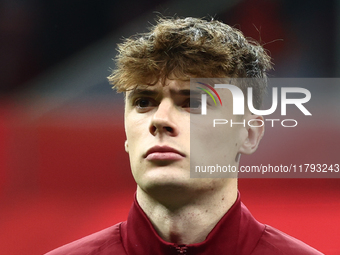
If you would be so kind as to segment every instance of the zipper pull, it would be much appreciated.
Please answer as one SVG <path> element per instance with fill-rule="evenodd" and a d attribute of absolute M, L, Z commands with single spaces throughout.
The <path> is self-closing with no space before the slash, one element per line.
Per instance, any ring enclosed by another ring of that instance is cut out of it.
<path fill-rule="evenodd" d="M 176 249 L 178 254 L 186 254 L 187 252 L 187 247 L 185 246 L 177 246 Z"/>

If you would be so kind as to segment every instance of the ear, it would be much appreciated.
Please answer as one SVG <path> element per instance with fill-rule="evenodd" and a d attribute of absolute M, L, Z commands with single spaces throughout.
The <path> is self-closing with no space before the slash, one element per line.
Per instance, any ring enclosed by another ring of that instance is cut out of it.
<path fill-rule="evenodd" d="M 128 154 L 129 153 L 128 146 L 128 141 L 126 140 L 124 146 L 125 146 L 125 150 Z"/>
<path fill-rule="evenodd" d="M 257 148 L 264 134 L 264 120 L 262 116 L 249 114 L 246 118 L 247 128 L 246 126 L 247 132 L 247 136 L 240 148 L 238 153 L 247 154 L 251 154 L 256 151 Z M 247 124 L 249 123 L 250 125 Z"/>

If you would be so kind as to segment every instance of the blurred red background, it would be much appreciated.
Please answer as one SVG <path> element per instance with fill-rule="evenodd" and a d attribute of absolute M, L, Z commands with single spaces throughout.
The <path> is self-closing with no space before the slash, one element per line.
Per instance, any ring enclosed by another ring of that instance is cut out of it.
<path fill-rule="evenodd" d="M 101 100 L 112 93 L 106 80 L 120 38 L 139 32 L 153 22 L 157 14 L 214 18 L 236 27 L 265 46 L 272 56 L 275 69 L 269 77 L 336 77 L 340 76 L 339 47 L 339 20 L 340 4 L 334 0 L 319 1 L 315 0 L 239 0 L 187 1 L 164 0 L 132 1 L 105 0 L 101 1 L 51 1 L 36 0 L 32 1 L 0 1 L 0 241 L 1 255 L 42 254 L 52 249 L 126 219 L 134 195 L 135 185 L 129 169 L 128 157 L 123 148 L 124 136 L 121 101 L 112 103 L 116 98 Z M 271 225 L 315 247 L 326 254 L 340 254 L 340 222 L 338 218 L 340 214 L 340 179 L 239 179 L 242 200 L 258 220 Z M 339 163 L 340 139 L 339 106 L 328 105 L 330 99 L 338 101 L 339 90 L 335 86 L 332 90 L 319 86 L 313 95 L 323 95 L 324 99 L 315 106 L 322 118 L 315 118 L 313 110 L 313 121 L 293 131 L 268 129 L 259 149 L 254 155 L 242 158 L 241 163 L 247 165 L 258 165 L 264 162 L 272 164 Z M 92 98 L 97 98 L 96 104 L 91 105 Z"/>

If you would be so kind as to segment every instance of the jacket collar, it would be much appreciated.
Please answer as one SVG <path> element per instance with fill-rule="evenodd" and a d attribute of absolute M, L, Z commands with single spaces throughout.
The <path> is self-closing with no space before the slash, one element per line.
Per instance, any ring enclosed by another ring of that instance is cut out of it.
<path fill-rule="evenodd" d="M 208 235 L 205 241 L 200 243 L 185 245 L 179 245 L 167 242 L 161 239 L 155 230 L 150 221 L 135 199 L 129 214 L 127 222 L 122 223 L 121 229 L 123 245 L 129 255 L 140 254 L 161 254 L 168 255 L 185 254 L 189 255 L 234 254 L 249 254 L 255 247 L 264 229 L 264 225 L 257 222 L 253 217 L 245 206 L 241 202 L 239 193 L 238 198 L 234 204 L 222 218 Z"/>

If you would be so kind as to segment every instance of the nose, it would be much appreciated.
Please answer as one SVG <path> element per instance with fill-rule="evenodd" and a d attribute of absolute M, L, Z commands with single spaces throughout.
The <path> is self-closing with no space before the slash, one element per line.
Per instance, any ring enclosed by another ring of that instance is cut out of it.
<path fill-rule="evenodd" d="M 163 99 L 158 106 L 158 107 L 152 118 L 149 129 L 150 133 L 155 136 L 158 134 L 161 135 L 177 136 L 179 131 L 178 126 L 176 120 L 176 108 L 173 103 L 170 99 Z"/>

